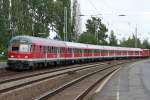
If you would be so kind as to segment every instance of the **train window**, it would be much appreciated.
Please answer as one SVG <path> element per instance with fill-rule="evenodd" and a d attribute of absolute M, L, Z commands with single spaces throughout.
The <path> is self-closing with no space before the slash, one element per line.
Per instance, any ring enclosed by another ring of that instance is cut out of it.
<path fill-rule="evenodd" d="M 60 54 L 62 54 L 62 48 L 60 48 Z"/>
<path fill-rule="evenodd" d="M 106 51 L 104 50 L 102 50 L 103 55 Z"/>
<path fill-rule="evenodd" d="M 78 49 L 75 49 L 75 53 L 77 54 L 78 53 Z"/>
<path fill-rule="evenodd" d="M 66 49 L 64 48 L 62 48 L 62 53 L 66 53 Z"/>
<path fill-rule="evenodd" d="M 99 53 L 99 50 L 96 50 L 96 53 Z"/>
<path fill-rule="evenodd" d="M 51 47 L 51 52 L 52 54 L 54 50 L 53 49 L 55 48 Z"/>
<path fill-rule="evenodd" d="M 68 48 L 68 53 L 72 54 L 70 53 L 72 53 L 72 49 L 70 48 Z"/>
<path fill-rule="evenodd" d="M 70 55 L 72 52 L 72 48 L 70 48 Z"/>
<path fill-rule="evenodd" d="M 97 51 L 99 50 L 94 49 L 96 50 L 93 50 L 93 52 L 94 54 L 99 52 Z"/>
<path fill-rule="evenodd" d="M 62 48 L 60 48 L 60 55 L 62 52 Z"/>
<path fill-rule="evenodd" d="M 46 53 L 49 51 L 47 49 L 49 48 L 46 46 L 45 46 L 42 48 L 44 49 L 43 52 Z"/>
<path fill-rule="evenodd" d="M 77 49 L 77 53 L 79 54 L 79 49 Z"/>
<path fill-rule="evenodd" d="M 63 54 L 64 53 L 64 49 L 63 47 L 61 53 Z"/>
<path fill-rule="evenodd" d="M 24 52 L 30 52 L 30 50 L 31 46 L 26 44 L 21 44 L 19 50 L 19 51 Z"/>
<path fill-rule="evenodd" d="M 75 54 L 75 48 L 72 49 L 74 54 Z"/>
<path fill-rule="evenodd" d="M 42 52 L 42 46 L 40 46 L 40 52 Z"/>
<path fill-rule="evenodd" d="M 96 49 L 92 52 L 94 53 L 98 53 Z"/>
<path fill-rule="evenodd" d="M 86 49 L 84 49 L 84 53 L 86 53 Z"/>
<path fill-rule="evenodd" d="M 53 47 L 53 53 L 55 53 L 55 47 Z"/>
<path fill-rule="evenodd" d="M 33 45 L 30 45 L 30 51 L 33 51 Z"/>
<path fill-rule="evenodd" d="M 79 53 L 79 49 L 76 49 L 76 53 L 78 54 Z"/>
<path fill-rule="evenodd" d="M 90 54 L 92 50 L 89 49 L 89 54 Z"/>
<path fill-rule="evenodd" d="M 56 51 L 56 47 L 53 47 L 53 53 L 54 53 L 58 52 Z"/>
<path fill-rule="evenodd" d="M 50 53 L 50 48 L 49 46 L 47 52 Z"/>
<path fill-rule="evenodd" d="M 82 49 L 80 49 L 80 53 L 82 54 Z"/>
<path fill-rule="evenodd" d="M 60 48 L 60 55 L 62 52 L 62 48 Z"/>
<path fill-rule="evenodd" d="M 72 54 L 74 52 L 73 49 L 74 48 L 70 48 Z"/>
<path fill-rule="evenodd" d="M 93 53 L 98 53 L 98 50 L 95 49 Z"/>
<path fill-rule="evenodd" d="M 14 51 L 19 51 L 19 44 L 12 44 L 11 49 L 9 50 Z"/>
<path fill-rule="evenodd" d="M 37 52 L 36 45 L 32 45 L 32 50 L 33 52 Z"/>
<path fill-rule="evenodd" d="M 89 50 L 85 49 L 85 53 L 88 53 L 88 51 Z"/>
<path fill-rule="evenodd" d="M 12 51 L 19 51 L 19 47 L 12 47 Z"/>
<path fill-rule="evenodd" d="M 74 47 L 74 55 L 76 53 L 76 49 Z"/>
<path fill-rule="evenodd" d="M 74 52 L 76 55 L 76 49 L 74 47 Z"/>
<path fill-rule="evenodd" d="M 77 52 L 76 47 L 74 50 L 75 55 Z"/>

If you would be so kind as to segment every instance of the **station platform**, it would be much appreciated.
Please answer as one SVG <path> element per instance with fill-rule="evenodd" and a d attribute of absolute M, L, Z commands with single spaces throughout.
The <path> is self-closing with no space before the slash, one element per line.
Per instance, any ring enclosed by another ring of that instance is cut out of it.
<path fill-rule="evenodd" d="M 126 65 L 126 66 L 121 68 L 120 71 L 119 71 L 113 76 L 112 77 L 101 90 L 97 89 L 95 92 L 95 95 L 90 99 L 95 100 L 150 100 L 150 59 L 148 60 L 146 60 L 135 62 L 131 64 Z"/>

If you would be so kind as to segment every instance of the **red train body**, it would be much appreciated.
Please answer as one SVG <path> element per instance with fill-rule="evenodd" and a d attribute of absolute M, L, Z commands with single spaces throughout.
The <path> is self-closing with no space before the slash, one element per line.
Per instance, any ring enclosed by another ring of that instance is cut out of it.
<path fill-rule="evenodd" d="M 147 49 L 133 48 L 121 47 L 105 46 L 86 44 L 70 42 L 59 41 L 46 39 L 42 38 L 27 36 L 17 36 L 11 39 L 9 48 L 8 53 L 8 65 L 11 67 L 22 69 L 34 68 L 39 66 L 40 65 L 45 65 L 57 63 L 71 62 L 92 60 L 103 59 L 130 58 L 134 58 L 139 57 L 137 58 L 144 57 L 149 57 L 149 50 Z"/>

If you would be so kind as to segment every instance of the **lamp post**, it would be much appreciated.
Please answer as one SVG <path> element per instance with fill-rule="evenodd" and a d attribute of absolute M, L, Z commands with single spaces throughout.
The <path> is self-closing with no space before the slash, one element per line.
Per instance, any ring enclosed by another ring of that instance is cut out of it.
<path fill-rule="evenodd" d="M 136 23 L 135 32 L 135 48 L 137 48 L 137 25 Z"/>

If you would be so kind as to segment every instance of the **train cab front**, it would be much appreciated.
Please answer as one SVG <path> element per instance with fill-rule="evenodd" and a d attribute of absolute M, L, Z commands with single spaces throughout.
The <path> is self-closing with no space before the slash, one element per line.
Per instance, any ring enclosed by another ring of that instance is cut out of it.
<path fill-rule="evenodd" d="M 8 54 L 8 59 L 7 63 L 9 68 L 14 69 L 23 69 L 28 67 L 24 67 L 26 66 L 30 65 L 29 64 L 30 59 L 32 58 L 31 47 L 32 46 L 31 43 L 30 43 L 26 40 L 22 38 L 16 37 L 12 39 L 11 40 L 9 45 Z"/>

